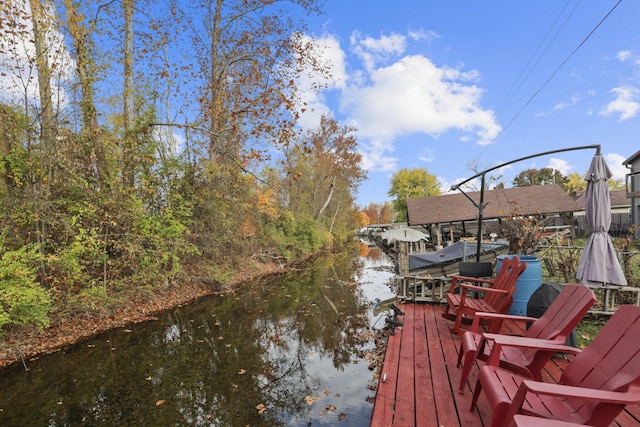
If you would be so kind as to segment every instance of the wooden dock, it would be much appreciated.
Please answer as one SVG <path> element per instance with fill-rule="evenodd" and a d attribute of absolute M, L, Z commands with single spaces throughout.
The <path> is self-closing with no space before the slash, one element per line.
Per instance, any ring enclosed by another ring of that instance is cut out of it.
<path fill-rule="evenodd" d="M 408 426 L 424 427 L 489 426 L 491 421 L 491 412 L 485 397 L 481 394 L 477 408 L 473 411 L 469 410 L 478 372 L 477 368 L 473 369 L 463 395 L 458 393 L 461 369 L 456 367 L 460 338 L 450 332 L 451 323 L 442 317 L 442 306 L 438 304 L 420 304 L 408 303 L 399 306 L 406 314 L 398 317 L 405 325 L 395 330 L 395 335 L 389 336 L 371 421 L 371 427 Z M 545 382 L 557 381 L 571 356 L 555 356 L 547 365 L 544 374 Z M 621 427 L 640 426 L 640 405 L 633 405 L 621 414 L 612 425 Z M 503 333 L 522 333 L 520 327 L 513 323 L 504 323 Z"/>

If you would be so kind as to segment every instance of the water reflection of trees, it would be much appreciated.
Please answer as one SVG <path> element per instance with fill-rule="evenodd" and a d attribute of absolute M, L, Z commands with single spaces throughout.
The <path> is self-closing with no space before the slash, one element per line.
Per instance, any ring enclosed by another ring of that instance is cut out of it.
<path fill-rule="evenodd" d="M 265 425 L 274 426 L 287 424 L 291 419 L 308 420 L 316 416 L 318 408 L 308 404 L 304 398 L 320 394 L 324 379 L 313 369 L 321 359 L 329 359 L 336 370 L 343 371 L 368 345 L 354 336 L 366 327 L 366 303 L 354 289 L 353 257 L 341 254 L 315 261 L 297 272 L 285 275 L 276 280 L 251 283 L 231 295 L 210 298 L 199 304 L 182 308 L 166 314 L 159 321 L 140 326 L 131 331 L 118 331 L 78 345 L 74 352 L 46 358 L 32 372 L 4 377 L 0 393 L 0 425 L 84 425 L 91 424 L 114 425 Z M 261 415 L 256 407 L 261 403 L 267 407 Z"/>

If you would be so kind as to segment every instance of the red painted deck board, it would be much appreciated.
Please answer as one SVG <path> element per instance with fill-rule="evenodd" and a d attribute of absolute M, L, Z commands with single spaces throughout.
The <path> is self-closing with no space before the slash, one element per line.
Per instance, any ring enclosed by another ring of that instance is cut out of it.
<path fill-rule="evenodd" d="M 484 426 L 490 424 L 491 411 L 482 393 L 475 411 L 469 410 L 478 371 L 477 367 L 473 369 L 463 394 L 458 393 L 461 369 L 456 367 L 460 338 L 450 332 L 451 322 L 441 317 L 442 307 L 437 304 L 416 304 L 408 303 L 400 307 L 406 314 L 397 318 L 404 322 L 404 326 L 396 329 L 395 335 L 389 337 L 382 371 L 370 425 L 376 427 L 401 426 L 447 426 Z M 613 426 L 640 426 L 640 405 L 632 405 L 620 414 Z M 547 365 L 543 374 L 545 381 L 556 381 L 569 360 L 562 356 L 556 356 Z M 514 323 L 504 323 L 503 333 L 517 333 L 522 331 L 521 326 Z"/>

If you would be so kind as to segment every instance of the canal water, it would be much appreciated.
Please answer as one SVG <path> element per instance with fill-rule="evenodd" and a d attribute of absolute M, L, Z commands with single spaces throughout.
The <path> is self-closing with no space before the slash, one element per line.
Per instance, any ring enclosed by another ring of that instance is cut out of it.
<path fill-rule="evenodd" d="M 375 394 L 376 341 L 388 312 L 379 303 L 394 297 L 392 262 L 377 248 L 361 243 L 350 251 L 321 257 L 292 272 L 246 284 L 232 294 L 209 297 L 197 303 L 164 313 L 155 321 L 112 331 L 58 353 L 29 362 L 29 371 L 18 365 L 0 373 L 0 426 L 368 426 Z"/>

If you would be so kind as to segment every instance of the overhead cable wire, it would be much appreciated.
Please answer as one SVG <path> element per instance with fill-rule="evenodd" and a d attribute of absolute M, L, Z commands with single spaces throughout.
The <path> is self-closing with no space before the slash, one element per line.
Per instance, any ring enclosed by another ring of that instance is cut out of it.
<path fill-rule="evenodd" d="M 534 64 L 529 70 L 521 82 L 521 79 L 538 53 L 556 25 L 567 8 L 571 0 L 567 0 L 564 6 L 555 19 L 521 71 L 520 72 L 505 96 L 498 106 L 497 111 L 499 114 L 503 107 L 506 107 L 528 78 L 548 49 L 562 29 L 566 23 L 570 18 L 577 7 L 578 3 L 569 16 L 565 20 L 561 27 L 551 41 L 546 46 Z"/>
<path fill-rule="evenodd" d="M 563 67 L 582 47 L 620 4 L 623 0 L 618 0 L 616 3 L 596 25 L 584 38 L 570 54 L 566 57 L 543 83 L 529 98 L 510 120 L 507 123 L 490 142 L 482 152 L 476 157 L 475 161 L 477 161 L 480 156 L 484 154 L 489 147 L 506 131 L 527 107 L 548 84 Z"/>
<path fill-rule="evenodd" d="M 525 109 L 547 85 L 563 67 L 582 47 L 587 41 L 604 22 L 609 17 L 622 1 L 623 0 L 619 0 L 589 33 L 567 57 L 562 62 L 545 81 L 532 95 L 498 134 L 491 142 L 494 142 L 519 116 Z"/>

